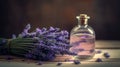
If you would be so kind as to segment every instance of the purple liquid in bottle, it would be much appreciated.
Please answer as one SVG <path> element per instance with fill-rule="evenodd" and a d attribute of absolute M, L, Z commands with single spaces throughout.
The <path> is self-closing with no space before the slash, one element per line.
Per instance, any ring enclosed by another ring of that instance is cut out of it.
<path fill-rule="evenodd" d="M 80 59 L 87 59 L 93 57 L 95 53 L 95 36 L 88 34 L 73 34 L 75 35 L 71 35 L 70 40 L 70 45 L 72 45 L 72 47 L 70 49 L 71 52 L 73 52 L 77 53 L 77 56 L 76 57 Z"/>

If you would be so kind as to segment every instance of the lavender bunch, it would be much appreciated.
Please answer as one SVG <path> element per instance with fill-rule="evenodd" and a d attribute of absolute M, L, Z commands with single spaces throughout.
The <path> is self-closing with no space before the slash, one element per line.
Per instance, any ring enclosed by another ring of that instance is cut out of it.
<path fill-rule="evenodd" d="M 50 27 L 49 29 L 45 28 L 39 29 L 41 28 L 36 28 L 36 30 L 32 32 L 29 32 L 29 31 L 31 27 L 31 26 L 32 25 L 28 24 L 23 31 L 23 32 L 18 35 L 18 36 L 17 38 L 14 34 L 13 37 L 10 41 L 9 44 L 5 45 L 8 46 L 9 46 L 9 50 L 10 54 L 17 55 L 17 56 L 21 56 L 31 59 L 35 59 L 44 61 L 53 60 L 54 60 L 55 56 L 60 54 L 61 55 L 67 54 L 72 55 L 76 55 L 76 54 L 69 51 L 69 49 L 71 46 L 69 44 L 69 33 L 65 30 L 61 30 L 58 28 Z"/>

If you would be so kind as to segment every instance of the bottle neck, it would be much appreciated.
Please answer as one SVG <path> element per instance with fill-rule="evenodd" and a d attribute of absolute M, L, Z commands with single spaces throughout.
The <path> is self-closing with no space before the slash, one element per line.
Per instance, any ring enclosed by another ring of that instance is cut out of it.
<path fill-rule="evenodd" d="M 78 19 L 78 25 L 85 26 L 83 25 L 88 25 L 88 19 L 86 19 L 80 18 L 82 19 Z"/>

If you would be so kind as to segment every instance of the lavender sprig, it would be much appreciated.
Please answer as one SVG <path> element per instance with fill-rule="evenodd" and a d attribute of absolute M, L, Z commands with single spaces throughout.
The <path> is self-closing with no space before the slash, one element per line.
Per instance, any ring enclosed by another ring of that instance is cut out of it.
<path fill-rule="evenodd" d="M 11 40 L 10 43 L 7 44 L 8 47 L 10 44 L 10 52 L 9 50 L 10 54 L 11 54 L 19 56 L 21 56 L 31 59 L 35 59 L 43 61 L 54 60 L 54 59 L 56 56 L 56 54 L 63 54 L 61 55 L 67 54 L 72 55 L 76 55 L 76 54 L 69 51 L 69 49 L 71 46 L 69 44 L 69 33 L 65 30 L 60 30 L 60 28 L 58 28 L 50 27 L 49 29 L 45 28 L 39 29 L 41 28 L 36 28 L 36 30 L 32 32 L 29 32 L 29 31 L 31 27 L 31 26 L 29 23 L 25 28 L 22 33 L 21 32 L 17 38 L 15 35 L 13 35 Z"/>

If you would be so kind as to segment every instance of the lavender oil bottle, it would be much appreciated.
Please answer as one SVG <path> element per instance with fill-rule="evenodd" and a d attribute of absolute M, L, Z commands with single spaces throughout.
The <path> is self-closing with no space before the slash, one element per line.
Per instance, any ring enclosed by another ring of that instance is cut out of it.
<path fill-rule="evenodd" d="M 73 28 L 70 34 L 70 44 L 72 47 L 71 46 L 70 51 L 76 53 L 77 55 L 76 54 L 75 58 L 83 60 L 90 59 L 95 55 L 95 33 L 93 29 L 91 29 L 93 28 L 88 25 L 88 20 L 90 17 L 85 14 L 80 14 L 80 16 L 76 16 L 76 17 L 78 20 L 78 25 Z"/>

